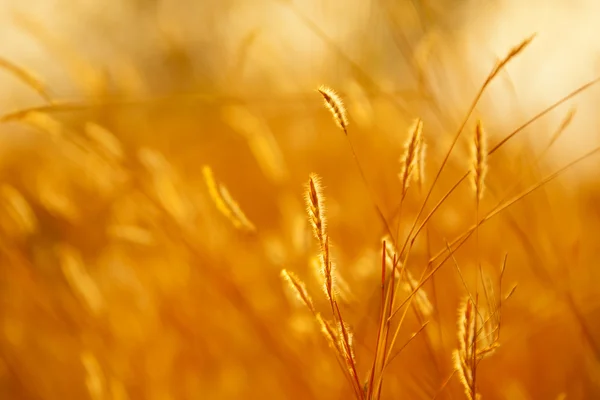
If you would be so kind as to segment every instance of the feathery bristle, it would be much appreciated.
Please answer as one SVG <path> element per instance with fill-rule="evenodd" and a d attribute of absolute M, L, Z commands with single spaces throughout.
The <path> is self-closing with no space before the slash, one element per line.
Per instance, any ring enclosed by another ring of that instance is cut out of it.
<path fill-rule="evenodd" d="M 349 124 L 345 107 L 343 102 L 339 95 L 332 89 L 323 85 L 322 85 L 316 90 L 321 94 L 324 99 L 325 105 L 332 115 L 335 121 L 339 128 L 347 135 L 347 128 Z"/>

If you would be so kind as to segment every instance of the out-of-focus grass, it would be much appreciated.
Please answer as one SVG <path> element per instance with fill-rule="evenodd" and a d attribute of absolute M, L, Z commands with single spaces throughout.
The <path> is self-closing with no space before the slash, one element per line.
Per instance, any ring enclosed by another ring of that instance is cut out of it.
<path fill-rule="evenodd" d="M 428 147 L 424 188 L 429 188 L 458 124 L 495 58 L 472 67 L 458 55 L 469 29 L 456 27 L 457 13 L 423 2 L 359 2 L 354 12 L 345 2 L 295 3 L 259 1 L 181 6 L 167 2 L 123 2 L 113 20 L 81 4 L 71 26 L 54 25 L 21 12 L 13 21 L 43 49 L 36 61 L 16 52 L 13 62 L 38 76 L 52 98 L 50 103 L 29 92 L 34 78 L 8 74 L 18 90 L 4 100 L 0 167 L 0 395 L 4 399 L 347 399 L 354 395 L 312 315 L 297 303 L 280 280 L 280 269 L 292 270 L 306 283 L 318 310 L 326 315 L 329 306 L 312 269 L 317 249 L 305 211 L 304 190 L 310 172 L 322 176 L 332 256 L 348 290 L 341 308 L 353 335 L 359 374 L 366 381 L 373 357 L 380 304 L 381 240 L 386 232 L 374 208 L 373 200 L 404 239 L 426 195 L 412 186 L 404 202 L 400 221 L 393 215 L 401 196 L 399 159 L 413 118 L 422 117 Z M 516 293 L 502 307 L 502 328 L 497 352 L 478 366 L 478 389 L 484 399 L 589 399 L 600 394 L 600 303 L 597 236 L 600 229 L 598 182 L 589 178 L 597 163 L 590 157 L 480 226 L 477 242 L 472 238 L 453 255 L 467 284 L 473 288 L 478 258 L 487 274 L 497 280 L 504 257 L 508 255 L 504 290 L 517 283 Z M 427 326 L 386 369 L 381 398 L 463 398 L 463 389 L 453 373 L 452 351 L 457 347 L 457 310 L 466 290 L 451 258 L 423 287 L 434 307 Z M 566 104 L 522 131 L 489 157 L 486 193 L 480 206 L 480 217 L 582 154 L 568 142 L 586 139 L 585 151 L 597 145 L 590 110 L 592 87 L 579 97 L 585 137 L 569 126 L 544 157 L 540 157 L 568 109 Z M 523 105 L 511 100 L 510 77 L 531 63 L 544 64 L 543 51 L 534 61 L 524 52 L 476 110 L 490 130 L 490 148 L 524 122 L 582 83 L 568 69 L 562 73 L 574 86 L 543 101 L 529 92 Z M 476 219 L 472 189 L 465 182 L 443 203 L 414 247 L 406 267 L 418 278 L 430 257 L 472 226 Z M 470 167 L 469 148 L 475 119 L 468 124 L 425 208 L 426 213 Z M 209 165 L 219 189 L 224 186 L 256 230 L 240 229 L 218 210 L 203 176 Z M 322 82 L 340 90 L 351 122 L 347 138 L 336 127 L 315 90 Z M 421 325 L 410 312 L 398 338 L 398 349 Z M 349 146 L 351 141 L 370 188 L 366 189 Z"/>

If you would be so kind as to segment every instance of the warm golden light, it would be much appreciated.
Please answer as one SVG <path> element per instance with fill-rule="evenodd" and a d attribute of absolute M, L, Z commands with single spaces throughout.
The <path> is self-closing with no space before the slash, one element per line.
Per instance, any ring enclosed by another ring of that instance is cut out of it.
<path fill-rule="evenodd" d="M 335 399 L 385 400 L 390 399 L 600 399 L 600 255 L 597 242 L 600 235 L 600 113 L 600 3 L 592 0 L 472 1 L 379 0 L 232 0 L 226 1 L 110 0 L 106 1 L 0 0 L 0 277 L 0 400 Z"/>

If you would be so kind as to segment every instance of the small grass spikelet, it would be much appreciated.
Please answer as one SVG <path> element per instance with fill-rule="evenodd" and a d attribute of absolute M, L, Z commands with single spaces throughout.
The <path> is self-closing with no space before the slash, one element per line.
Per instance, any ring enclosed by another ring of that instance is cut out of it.
<path fill-rule="evenodd" d="M 485 131 L 482 126 L 481 121 L 478 121 L 474 133 L 474 139 L 472 145 L 472 183 L 478 201 L 482 199 L 485 186 L 485 178 L 487 171 L 487 139 Z"/>
<path fill-rule="evenodd" d="M 339 95 L 332 89 L 326 86 L 322 85 L 316 90 L 321 94 L 324 99 L 325 105 L 332 115 L 336 123 L 341 130 L 347 135 L 347 128 L 349 124 L 345 107 L 343 102 Z"/>

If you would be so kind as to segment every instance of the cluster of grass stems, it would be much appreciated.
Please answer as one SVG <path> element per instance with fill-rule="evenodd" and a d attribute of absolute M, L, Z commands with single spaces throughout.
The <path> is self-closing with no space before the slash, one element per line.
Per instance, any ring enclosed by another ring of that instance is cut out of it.
<path fill-rule="evenodd" d="M 432 307 L 421 287 L 451 258 L 464 286 L 465 295 L 458 311 L 456 348 L 452 354 L 454 370 L 439 389 L 440 393 L 453 376 L 457 376 L 464 389 L 465 397 L 469 400 L 481 399 L 477 384 L 477 372 L 482 360 L 492 355 L 500 345 L 501 309 L 504 302 L 510 298 L 516 289 L 516 284 L 506 293 L 502 293 L 502 279 L 506 268 L 507 256 L 502 264 L 498 282 L 494 283 L 484 275 L 481 263 L 477 263 L 476 281 L 469 284 L 464 280 L 460 267 L 452 255 L 474 232 L 478 244 L 480 225 L 560 174 L 564 169 L 549 176 L 514 198 L 503 201 L 482 217 L 480 213 L 480 202 L 484 195 L 488 170 L 487 158 L 523 128 L 518 129 L 489 151 L 488 140 L 481 121 L 477 121 L 471 137 L 471 153 L 470 168 L 440 200 L 423 219 L 423 214 L 431 194 L 455 146 L 466 127 L 484 91 L 505 66 L 533 41 L 535 34 L 513 48 L 496 64 L 485 80 L 456 133 L 437 173 L 433 179 L 407 236 L 403 241 L 399 236 L 399 227 L 393 228 L 373 197 L 373 203 L 387 232 L 382 242 L 381 259 L 381 296 L 375 350 L 368 371 L 360 371 L 354 353 L 351 327 L 345 321 L 337 299 L 336 270 L 331 256 L 329 236 L 326 227 L 326 208 L 320 177 L 315 174 L 310 176 L 305 193 L 308 217 L 318 245 L 319 273 L 326 298 L 331 308 L 329 320 L 316 309 L 303 281 L 291 271 L 282 270 L 281 277 L 313 315 L 358 400 L 381 399 L 387 366 L 416 336 L 425 335 Z M 469 176 L 473 192 L 475 224 L 428 261 L 417 281 L 406 268 L 414 242 L 427 226 L 427 222 L 452 193 Z M 424 192 L 426 147 L 422 120 L 416 119 L 409 130 L 400 163 L 399 181 L 402 190 L 397 212 L 401 216 L 402 207 L 411 185 L 415 183 L 420 193 Z M 350 138 L 347 112 L 340 96 L 328 86 L 321 86 L 318 90 L 335 123 L 346 137 L 367 192 L 372 194 Z M 422 325 L 405 343 L 398 343 L 398 335 L 411 308 Z M 563 131 L 573 117 L 569 113 L 557 134 Z M 530 124 L 554 107 L 554 105 L 525 124 Z M 599 150 L 594 149 L 575 163 L 595 153 Z M 556 140 L 555 134 L 548 147 Z"/>

